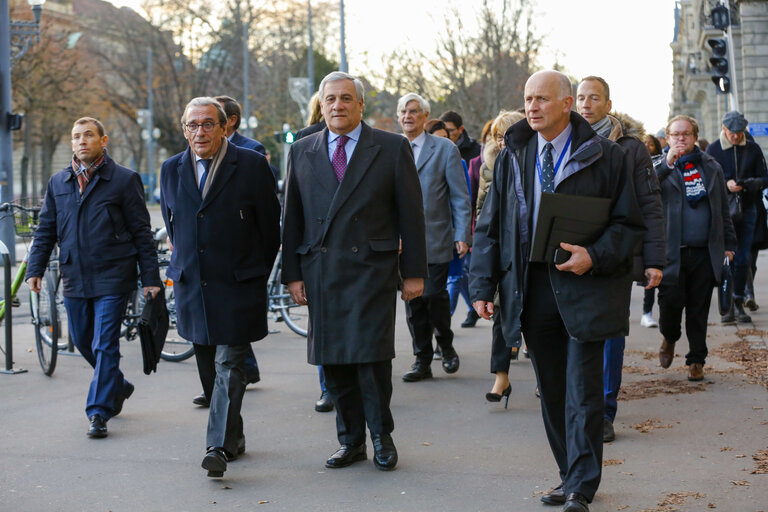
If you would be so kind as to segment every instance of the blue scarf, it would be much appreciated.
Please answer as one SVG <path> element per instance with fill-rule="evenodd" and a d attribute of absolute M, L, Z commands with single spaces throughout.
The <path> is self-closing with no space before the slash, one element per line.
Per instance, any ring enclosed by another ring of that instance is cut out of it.
<path fill-rule="evenodd" d="M 695 208 L 700 200 L 707 196 L 706 189 L 701 175 L 696 165 L 701 163 L 702 153 L 698 147 L 695 145 L 693 151 L 680 157 L 675 163 L 674 166 L 682 175 L 685 187 L 685 195 L 691 207 Z M 663 151 L 667 154 L 669 146 Z"/>

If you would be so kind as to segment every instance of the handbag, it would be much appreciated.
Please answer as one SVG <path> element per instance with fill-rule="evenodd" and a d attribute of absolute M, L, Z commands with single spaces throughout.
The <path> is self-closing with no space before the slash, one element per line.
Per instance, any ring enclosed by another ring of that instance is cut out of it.
<path fill-rule="evenodd" d="M 166 338 L 169 326 L 169 315 L 166 304 L 165 297 L 165 292 L 161 289 L 159 293 L 153 298 L 148 296 L 139 322 L 138 329 L 141 344 L 143 364 L 143 371 L 147 375 L 156 370 L 157 366 Z"/>
<path fill-rule="evenodd" d="M 740 192 L 733 193 L 728 192 L 729 213 L 733 222 L 739 222 L 742 217 L 742 198 Z"/>
<path fill-rule="evenodd" d="M 718 304 L 720 315 L 723 316 L 727 314 L 731 309 L 733 298 L 733 277 L 730 263 L 727 257 L 726 257 L 723 264 L 721 282 L 718 289 Z"/>

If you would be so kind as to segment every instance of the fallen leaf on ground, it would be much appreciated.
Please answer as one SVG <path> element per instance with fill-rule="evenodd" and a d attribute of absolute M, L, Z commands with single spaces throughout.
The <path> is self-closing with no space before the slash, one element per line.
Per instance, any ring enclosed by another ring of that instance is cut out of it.
<path fill-rule="evenodd" d="M 724 344 L 711 351 L 711 353 L 728 361 L 736 363 L 740 365 L 744 368 L 744 373 L 747 377 L 749 383 L 756 383 L 768 387 L 768 349 L 755 348 L 747 342 L 742 340 L 745 336 L 758 334 L 762 336 L 765 332 L 753 329 L 737 330 L 737 336 L 741 337 L 742 341 Z"/>
<path fill-rule="evenodd" d="M 724 446 L 726 447 L 721 447 L 720 450 L 722 452 L 728 451 L 732 451 L 733 449 L 732 447 Z"/>
<path fill-rule="evenodd" d="M 231 489 L 233 488 L 227 485 L 224 485 L 220 487 L 223 489 Z"/>
<path fill-rule="evenodd" d="M 735 485 L 740 486 L 749 486 L 750 484 L 750 483 L 746 481 L 736 480 L 731 480 L 730 482 Z"/>
<path fill-rule="evenodd" d="M 687 498 L 692 497 L 698 500 L 698 499 L 705 498 L 706 494 L 695 492 L 680 492 L 676 493 L 671 493 L 667 494 L 663 501 L 657 503 L 661 506 L 672 505 L 683 505 L 687 499 Z"/>
<path fill-rule="evenodd" d="M 758 467 L 750 473 L 753 474 L 768 474 L 768 450 L 762 450 L 755 453 L 752 457 Z"/>
<path fill-rule="evenodd" d="M 604 459 L 602 463 L 603 467 L 618 465 L 620 465 L 624 463 L 624 459 Z"/>
<path fill-rule="evenodd" d="M 661 420 L 657 419 L 648 419 L 641 423 L 636 424 L 631 427 L 643 433 L 647 433 L 654 429 L 665 428 L 672 428 L 672 425 L 664 424 L 661 423 Z"/>
<path fill-rule="evenodd" d="M 618 396 L 618 400 L 626 401 L 649 398 L 660 395 L 669 394 L 690 394 L 706 390 L 706 384 L 701 382 L 697 383 L 689 383 L 687 380 L 666 378 L 668 379 L 659 379 L 643 380 L 622 385 Z"/>
<path fill-rule="evenodd" d="M 423 442 L 422 445 L 425 446 L 431 446 L 431 443 L 427 442 Z"/>

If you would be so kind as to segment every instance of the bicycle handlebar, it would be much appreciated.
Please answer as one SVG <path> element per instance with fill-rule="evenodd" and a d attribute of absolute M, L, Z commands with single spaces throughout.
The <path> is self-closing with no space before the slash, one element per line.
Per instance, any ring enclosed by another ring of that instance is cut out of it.
<path fill-rule="evenodd" d="M 0 213 L 15 209 L 24 212 L 32 213 L 36 213 L 40 212 L 41 208 L 39 207 L 27 207 L 14 203 L 7 202 L 0 204 Z"/>

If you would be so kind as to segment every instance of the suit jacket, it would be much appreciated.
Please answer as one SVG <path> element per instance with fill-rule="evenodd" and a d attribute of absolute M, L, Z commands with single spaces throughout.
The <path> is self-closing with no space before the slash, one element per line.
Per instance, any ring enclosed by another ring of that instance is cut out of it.
<path fill-rule="evenodd" d="M 34 242 L 30 252 L 27 277 L 43 277 L 53 246 L 58 242 L 60 247 L 59 266 L 62 275 L 64 297 L 91 298 L 107 295 L 127 293 L 137 288 L 137 262 L 141 271 L 141 279 L 144 286 L 161 286 L 157 258 L 151 231 L 150 217 L 145 203 L 143 186 L 138 173 L 116 164 L 107 154 L 104 162 L 96 171 L 81 197 L 71 166 L 55 174 L 49 181 Z"/>
<path fill-rule="evenodd" d="M 168 234 L 174 248 L 166 275 L 174 281 L 179 336 L 198 344 L 211 345 L 231 345 L 248 343 L 265 337 L 267 333 L 267 296 L 266 283 L 280 244 L 279 225 L 280 208 L 274 190 L 274 179 L 264 156 L 229 143 L 227 149 L 204 200 L 198 190 L 194 161 L 189 149 L 163 162 L 161 173 L 161 208 Z"/>
<path fill-rule="evenodd" d="M 419 160 L 416 164 L 422 191 L 424 213 L 426 225 L 427 260 L 430 264 L 450 262 L 453 257 L 454 241 L 464 241 L 471 245 L 471 206 L 467 184 L 459 150 L 449 139 L 438 137 L 425 133 L 424 145 L 419 155 Z"/>
<path fill-rule="evenodd" d="M 422 196 L 410 146 L 402 136 L 373 129 L 364 124 L 341 184 L 336 179 L 327 151 L 328 129 L 306 137 L 292 145 L 288 159 L 283 226 L 282 282 L 304 281 L 309 307 L 308 359 L 311 364 L 351 364 L 394 359 L 394 337 L 396 294 L 399 278 L 426 278 L 427 272 Z M 402 239 L 402 253 L 398 256 L 398 247 Z"/>
<path fill-rule="evenodd" d="M 234 144 L 239 147 L 254 150 L 262 155 L 266 155 L 266 150 L 264 146 L 258 141 L 245 136 L 236 131 L 232 136 L 230 142 Z"/>
<path fill-rule="evenodd" d="M 558 193 L 608 198 L 612 200 L 609 224 L 595 243 L 586 247 L 593 264 L 592 269 L 583 275 L 558 271 L 552 263 L 548 265 L 552 287 L 559 311 L 569 334 L 579 340 L 590 341 L 627 335 L 631 284 L 631 261 L 635 249 L 642 240 L 645 230 L 632 179 L 630 158 L 617 144 L 598 136 L 585 120 L 575 112 L 571 112 L 572 148 L 570 156 L 558 174 L 554 190 Z M 518 340 L 521 332 L 520 318 L 524 306 L 532 228 L 534 180 L 538 179 L 535 163 L 537 148 L 537 135 L 525 119 L 508 128 L 505 135 L 506 147 L 495 161 L 492 183 L 476 227 L 470 274 L 470 294 L 473 300 L 493 301 L 497 285 L 499 290 L 501 319 L 505 339 Z"/>

